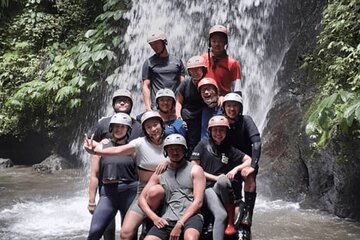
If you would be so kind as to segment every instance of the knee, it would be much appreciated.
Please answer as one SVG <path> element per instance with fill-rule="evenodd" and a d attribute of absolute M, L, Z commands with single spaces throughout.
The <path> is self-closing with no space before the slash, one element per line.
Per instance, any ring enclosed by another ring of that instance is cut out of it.
<path fill-rule="evenodd" d="M 159 184 L 152 186 L 149 190 L 147 196 L 148 199 L 156 199 L 161 198 L 162 200 L 165 194 L 165 191 L 161 185 Z"/>
<path fill-rule="evenodd" d="M 217 182 L 216 180 L 217 187 L 223 188 L 227 188 L 231 187 L 231 183 L 229 179 L 224 175 L 221 175 L 217 180 Z"/>
<path fill-rule="evenodd" d="M 120 239 L 129 239 L 133 236 L 132 235 L 130 232 L 126 231 L 123 230 L 125 229 L 121 229 L 120 234 Z"/>
<path fill-rule="evenodd" d="M 161 203 L 163 200 L 165 195 L 165 191 L 161 185 L 159 184 L 151 187 L 148 192 L 146 198 L 149 205 L 154 209 L 158 207 Z"/>
<path fill-rule="evenodd" d="M 200 239 L 200 234 L 197 230 L 193 229 L 189 228 L 191 229 L 187 229 L 184 234 L 184 240 L 196 240 Z"/>

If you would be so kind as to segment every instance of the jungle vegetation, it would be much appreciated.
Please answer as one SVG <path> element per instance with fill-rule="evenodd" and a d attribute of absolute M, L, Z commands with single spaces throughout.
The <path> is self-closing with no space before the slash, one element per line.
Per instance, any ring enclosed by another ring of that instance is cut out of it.
<path fill-rule="evenodd" d="M 360 0 L 331 0 L 324 11 L 322 21 L 322 30 L 318 37 L 317 46 L 314 52 L 306 58 L 306 62 L 304 66 L 309 70 L 311 82 L 316 83 L 320 89 L 319 97 L 313 103 L 310 109 L 306 127 L 306 133 L 315 139 L 314 146 L 318 148 L 325 147 L 329 142 L 333 138 L 340 135 L 345 135 L 356 138 L 360 137 L 360 39 Z"/>

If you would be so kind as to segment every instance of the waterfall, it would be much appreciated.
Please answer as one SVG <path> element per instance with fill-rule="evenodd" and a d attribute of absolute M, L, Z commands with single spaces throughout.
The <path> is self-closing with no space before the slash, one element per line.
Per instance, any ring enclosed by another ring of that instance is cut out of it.
<path fill-rule="evenodd" d="M 135 103 L 141 103 L 135 105 L 133 109 L 133 115 L 144 111 L 141 88 L 142 90 L 141 70 L 143 62 L 154 53 L 146 41 L 149 29 L 160 28 L 167 34 L 169 52 L 181 58 L 185 64 L 190 57 L 201 54 L 207 51 L 208 39 L 208 31 L 211 26 L 217 24 L 225 25 L 229 31 L 229 39 L 228 54 L 238 60 L 241 64 L 244 105 L 244 113 L 252 116 L 260 131 L 264 127 L 267 113 L 271 106 L 273 97 L 276 92 L 275 76 L 280 67 L 285 51 L 281 49 L 277 51 L 268 51 L 266 41 L 269 37 L 270 31 L 269 19 L 272 15 L 277 2 L 266 0 L 244 0 L 240 1 L 228 0 L 215 2 L 210 0 L 198 1 L 170 1 L 158 0 L 153 1 L 141 0 L 134 2 L 132 8 L 125 16 L 129 22 L 125 37 L 127 47 L 126 52 L 125 63 L 120 69 L 115 81 L 115 85 L 133 90 Z M 108 105 L 108 113 L 113 111 Z"/>

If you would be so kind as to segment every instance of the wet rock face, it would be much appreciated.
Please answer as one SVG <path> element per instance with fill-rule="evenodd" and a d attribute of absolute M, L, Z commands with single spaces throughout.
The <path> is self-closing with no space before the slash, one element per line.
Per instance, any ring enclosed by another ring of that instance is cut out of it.
<path fill-rule="evenodd" d="M 14 165 L 10 159 L 8 159 L 0 158 L 0 169 L 5 168 L 9 168 L 14 166 L 12 165 Z"/>
<path fill-rule="evenodd" d="M 309 182 L 309 191 L 308 198 L 304 205 L 306 206 L 306 203 L 316 203 L 319 208 L 330 212 L 340 217 L 344 217 L 353 219 L 360 220 L 360 205 L 359 207 L 360 195 L 359 189 L 360 183 L 360 178 L 359 174 L 360 170 L 360 140 L 356 140 L 348 138 L 342 137 L 332 141 L 327 148 L 313 155 L 310 159 L 307 164 L 311 178 Z"/>
<path fill-rule="evenodd" d="M 41 163 L 35 164 L 32 166 L 34 170 L 40 173 L 52 173 L 60 171 L 64 169 L 68 169 L 72 167 L 73 167 L 71 163 L 69 161 L 62 157 L 56 154 L 55 154 L 48 157 L 43 161 Z"/>
<path fill-rule="evenodd" d="M 360 147 L 360 140 L 356 142 L 352 139 L 338 139 L 331 142 L 327 148 L 319 152 L 310 148 L 310 139 L 306 135 L 304 129 L 306 119 L 305 115 L 313 99 L 319 91 L 317 85 L 307 81 L 306 71 L 299 69 L 303 61 L 303 57 L 306 52 L 310 52 L 315 47 L 316 37 L 320 29 L 321 13 L 326 1 L 290 1 L 286 1 L 286 6 L 280 6 L 278 11 L 289 11 L 293 16 L 283 12 L 278 14 L 283 22 L 288 21 L 289 26 L 285 34 L 294 37 L 283 63 L 283 71 L 278 73 L 278 83 L 280 87 L 279 91 L 275 98 L 273 107 L 268 114 L 268 126 L 264 129 L 262 139 L 264 144 L 260 164 L 260 169 L 258 177 L 258 191 L 272 199 L 283 199 L 293 201 L 301 201 L 303 207 L 313 207 L 322 209 L 338 216 L 360 220 L 360 195 L 358 188 L 360 181 Z"/>

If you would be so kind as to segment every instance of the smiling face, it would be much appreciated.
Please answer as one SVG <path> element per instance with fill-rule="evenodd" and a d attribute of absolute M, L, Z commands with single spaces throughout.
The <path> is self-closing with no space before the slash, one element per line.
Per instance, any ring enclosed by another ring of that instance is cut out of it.
<path fill-rule="evenodd" d="M 217 92 L 216 87 L 210 84 L 206 84 L 202 86 L 201 86 L 199 90 L 202 98 L 205 103 L 211 108 L 214 108 L 218 103 L 218 96 Z"/>
<path fill-rule="evenodd" d="M 225 126 L 215 126 L 210 128 L 210 133 L 213 140 L 216 145 L 220 145 L 222 143 L 226 136 L 227 130 L 228 128 Z"/>
<path fill-rule="evenodd" d="M 213 33 L 210 39 L 210 44 L 212 51 L 212 53 L 216 56 L 222 55 L 224 53 L 226 42 L 226 37 L 224 34 L 220 33 Z"/>
<path fill-rule="evenodd" d="M 158 142 L 159 144 L 162 134 L 162 127 L 160 119 L 156 118 L 150 118 L 144 122 L 144 128 L 146 132 L 151 140 L 152 141 L 157 144 Z"/>
<path fill-rule="evenodd" d="M 114 123 L 112 125 L 112 136 L 116 139 L 122 139 L 127 134 L 128 130 L 129 127 L 127 125 Z"/>
<path fill-rule="evenodd" d="M 157 100 L 158 106 L 160 111 L 165 113 L 169 113 L 172 112 L 172 111 L 175 106 L 175 104 L 173 98 L 165 96 L 163 97 L 159 97 Z"/>
<path fill-rule="evenodd" d="M 196 67 L 192 68 L 189 68 L 188 70 L 190 77 L 191 75 L 192 81 L 196 87 L 198 84 L 198 83 L 203 76 L 204 74 L 204 68 L 202 67 Z"/>
<path fill-rule="evenodd" d="M 226 116 L 230 118 L 230 119 L 234 119 L 239 115 L 240 111 L 240 104 L 238 102 L 232 101 L 228 101 L 224 102 L 224 109 Z"/>
<path fill-rule="evenodd" d="M 120 112 L 124 112 L 129 113 L 131 110 L 132 105 L 131 103 L 131 99 L 127 97 L 123 96 L 119 96 L 121 97 L 116 97 L 114 100 L 114 104 L 113 106 L 114 110 L 116 113 Z"/>

